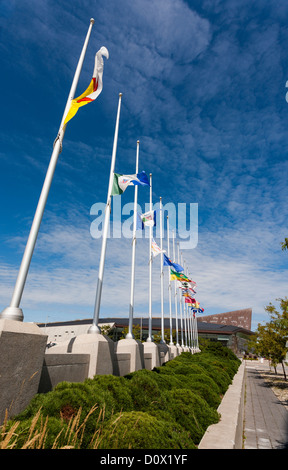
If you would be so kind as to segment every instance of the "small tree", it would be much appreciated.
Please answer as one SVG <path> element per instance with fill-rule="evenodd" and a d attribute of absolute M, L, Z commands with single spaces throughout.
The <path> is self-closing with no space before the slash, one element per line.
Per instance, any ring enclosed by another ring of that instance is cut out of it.
<path fill-rule="evenodd" d="M 281 243 L 281 246 L 283 251 L 288 249 L 288 238 L 286 238 L 285 237 L 284 242 Z"/>
<path fill-rule="evenodd" d="M 270 321 L 263 325 L 259 324 L 252 341 L 251 345 L 259 355 L 265 356 L 269 358 L 276 374 L 276 367 L 278 363 L 282 364 L 284 376 L 286 381 L 286 375 L 283 362 L 287 351 L 286 342 L 288 338 L 288 298 L 283 299 L 275 299 L 280 302 L 280 308 L 282 312 L 277 311 L 275 306 L 270 303 L 265 309 L 270 315 Z"/>

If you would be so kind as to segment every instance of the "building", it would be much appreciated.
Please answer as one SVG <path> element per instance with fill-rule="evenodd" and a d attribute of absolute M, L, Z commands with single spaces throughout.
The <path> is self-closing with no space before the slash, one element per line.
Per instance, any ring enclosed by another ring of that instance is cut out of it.
<path fill-rule="evenodd" d="M 207 315 L 198 317 L 198 321 L 217 324 L 232 325 L 244 328 L 244 329 L 251 330 L 252 314 L 252 308 L 247 308 L 245 309 L 238 310 L 212 315 Z"/>
<path fill-rule="evenodd" d="M 246 351 L 249 338 L 253 333 L 250 329 L 241 325 L 249 325 L 249 315 L 251 324 L 252 309 L 246 309 L 227 313 L 197 318 L 198 337 L 218 341 L 227 346 L 237 354 L 241 354 Z M 89 328 L 92 323 L 92 319 L 84 319 L 82 320 L 74 320 L 63 322 L 41 323 L 37 325 L 42 329 L 44 329 L 44 333 L 48 335 L 48 343 L 58 343 L 70 340 L 78 335 L 87 333 Z M 114 341 L 118 341 L 122 335 L 123 329 L 128 328 L 129 318 L 105 318 L 100 320 L 99 325 L 101 327 L 107 326 L 110 331 L 110 335 Z M 137 326 L 140 330 L 140 339 L 145 341 L 148 335 L 148 329 L 149 323 L 148 318 L 133 318 L 133 327 Z M 153 317 L 152 322 L 152 337 L 161 334 L 161 317 Z M 170 318 L 164 318 L 164 329 L 170 331 Z M 178 320 L 178 332 L 179 344 L 181 341 L 180 320 Z M 174 332 L 176 325 L 175 319 L 172 319 L 172 326 Z M 232 318 L 233 324 L 223 323 L 228 321 Z"/>

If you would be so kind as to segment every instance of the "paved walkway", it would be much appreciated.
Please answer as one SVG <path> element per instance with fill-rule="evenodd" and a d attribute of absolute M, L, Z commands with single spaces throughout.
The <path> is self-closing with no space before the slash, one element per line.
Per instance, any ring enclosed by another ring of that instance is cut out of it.
<path fill-rule="evenodd" d="M 244 449 L 288 449 L 288 411 L 275 395 L 271 388 L 267 386 L 260 374 L 259 371 L 265 371 L 270 370 L 268 361 L 261 362 L 260 361 L 246 361 L 246 396 L 244 416 Z M 280 375 L 282 366 L 277 371 Z"/>

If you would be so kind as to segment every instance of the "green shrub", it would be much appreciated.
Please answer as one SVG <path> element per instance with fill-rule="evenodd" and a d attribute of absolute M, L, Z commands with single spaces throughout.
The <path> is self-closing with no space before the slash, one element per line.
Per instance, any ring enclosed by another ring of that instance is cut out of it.
<path fill-rule="evenodd" d="M 164 406 L 165 398 L 164 400 L 162 391 L 157 382 L 156 374 L 154 372 L 143 369 L 133 373 L 130 377 L 129 382 L 129 387 L 133 404 L 133 409 L 137 411 L 151 410 L 151 408 L 160 408 Z"/>
<path fill-rule="evenodd" d="M 196 393 L 190 390 L 181 388 L 182 389 L 173 389 L 167 392 L 167 401 L 171 418 L 174 420 L 191 434 L 191 438 L 195 445 L 199 443 L 207 428 L 210 425 L 218 422 L 220 417 L 218 412 L 209 406 L 207 402 Z"/>
<path fill-rule="evenodd" d="M 207 384 L 197 380 L 198 379 L 192 379 L 192 382 L 189 382 L 189 385 L 191 392 L 195 392 L 202 398 L 206 401 L 211 408 L 217 409 L 221 402 L 221 398 L 220 394 L 216 392 L 208 385 Z"/>
<path fill-rule="evenodd" d="M 133 448 L 138 449 L 195 448 L 201 439 L 209 425 L 219 421 L 219 415 L 217 411 L 221 398 L 229 386 L 240 364 L 239 359 L 229 350 L 218 343 L 212 344 L 205 342 L 202 352 L 194 355 L 186 352 L 152 371 L 144 369 L 131 373 L 124 377 L 109 375 L 96 376 L 92 379 L 87 379 L 82 383 L 60 382 L 52 392 L 36 395 L 27 408 L 10 422 L 9 427 L 19 419 L 18 429 L 19 433 L 17 447 L 21 448 L 29 437 L 35 414 L 39 418 L 34 430 L 43 429 L 44 419 L 48 430 L 45 436 L 45 448 L 52 448 L 57 437 L 57 446 L 61 447 L 72 444 L 75 448 Z M 40 445 L 37 437 L 34 446 Z"/>
<path fill-rule="evenodd" d="M 120 377 L 111 375 L 97 375 L 92 379 L 86 379 L 84 383 L 86 383 L 90 386 L 93 393 L 97 396 L 101 389 L 103 393 L 103 391 L 107 390 L 113 398 L 113 406 L 114 412 L 125 411 L 129 411 L 133 409 L 133 403 L 131 395 L 128 381 L 124 377 Z"/>
<path fill-rule="evenodd" d="M 121 413 L 114 417 L 105 424 L 101 431 L 99 448 L 102 449 L 195 449 L 195 446 L 191 440 L 189 433 L 176 423 L 172 422 L 165 422 L 156 418 L 148 413 L 132 411 Z"/>

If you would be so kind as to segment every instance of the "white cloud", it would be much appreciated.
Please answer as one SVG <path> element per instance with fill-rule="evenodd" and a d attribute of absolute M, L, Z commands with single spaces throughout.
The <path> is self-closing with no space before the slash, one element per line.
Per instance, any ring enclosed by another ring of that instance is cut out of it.
<path fill-rule="evenodd" d="M 252 307 L 253 315 L 253 328 L 259 322 L 268 320 L 264 310 L 265 305 L 286 294 L 287 267 L 278 268 L 283 252 L 275 246 L 275 235 L 259 226 L 243 230 L 239 232 L 235 230 L 199 233 L 199 244 L 195 250 L 183 251 L 183 255 L 193 279 L 197 282 L 197 299 L 205 310 L 205 314 L 222 312 L 238 309 Z M 74 212 L 64 220 L 53 215 L 40 236 L 35 250 L 22 300 L 25 321 L 44 321 L 48 314 L 50 321 L 59 319 L 92 318 L 93 314 L 97 282 L 101 245 L 101 239 L 96 240 L 91 238 L 88 221 Z M 129 316 L 131 269 L 131 239 L 120 239 L 108 239 L 104 275 L 104 280 L 100 316 Z M 149 247 L 147 239 L 138 239 L 136 255 L 135 302 L 135 316 L 148 316 L 148 253 Z M 3 308 L 7 305 L 16 277 L 17 267 L 1 264 L 0 269 L 0 303 Z M 160 315 L 160 260 L 158 256 L 153 262 L 153 315 Z M 168 299 L 168 270 L 164 270 L 165 274 L 165 315 L 169 316 Z M 19 246 L 19 238 L 11 241 Z M 22 238 L 21 248 L 27 242 Z M 167 248 L 165 239 L 162 244 Z M 174 303 L 172 309 L 174 313 Z"/>

